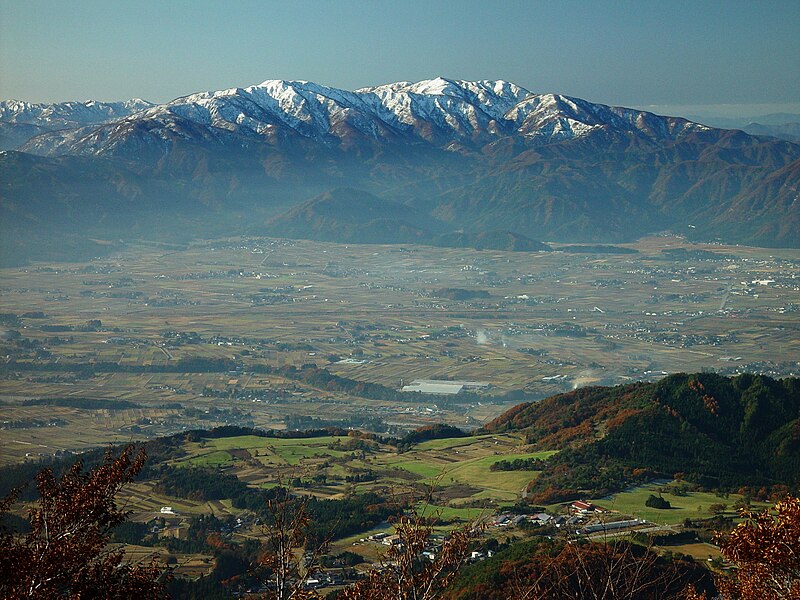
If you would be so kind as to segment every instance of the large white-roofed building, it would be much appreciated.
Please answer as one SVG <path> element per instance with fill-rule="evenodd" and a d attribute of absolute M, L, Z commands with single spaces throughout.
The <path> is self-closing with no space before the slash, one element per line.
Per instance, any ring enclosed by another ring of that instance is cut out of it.
<path fill-rule="evenodd" d="M 401 392 L 418 392 L 427 394 L 454 395 L 459 393 L 465 389 L 487 388 L 490 384 L 486 382 L 463 381 L 437 380 L 420 379 L 412 381 L 409 385 L 402 386 Z"/>

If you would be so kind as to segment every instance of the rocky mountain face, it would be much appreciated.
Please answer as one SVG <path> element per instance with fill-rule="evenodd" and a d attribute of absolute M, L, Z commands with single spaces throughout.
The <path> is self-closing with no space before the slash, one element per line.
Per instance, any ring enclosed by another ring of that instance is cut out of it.
<path fill-rule="evenodd" d="M 306 237 L 299 205 L 336 188 L 336 202 L 343 202 L 341 188 L 350 189 L 355 207 L 366 192 L 378 198 L 365 228 L 344 218 L 345 210 L 324 221 L 331 237 L 344 231 L 349 241 L 382 239 L 389 223 L 403 222 L 408 240 L 424 240 L 419 223 L 436 224 L 431 234 L 505 232 L 535 240 L 610 242 L 630 240 L 647 233 L 670 230 L 698 238 L 769 246 L 800 246 L 800 145 L 631 109 L 607 106 L 555 94 L 537 94 L 505 81 L 459 81 L 439 78 L 415 83 L 401 82 L 349 92 L 302 81 L 268 81 L 250 87 L 192 94 L 157 106 L 141 101 L 117 104 L 71 103 L 44 106 L 13 102 L 0 103 L 0 131 L 13 129 L 20 141 L 16 151 L 0 154 L 0 213 L 5 227 L 17 231 L 32 223 L 50 223 L 50 204 L 68 208 L 71 230 L 103 234 L 99 223 L 115 223 L 112 211 L 121 204 L 130 208 L 124 223 L 136 226 L 155 210 L 180 216 L 188 224 L 181 233 L 200 236 L 212 233 L 265 233 L 278 221 L 294 236 Z M 96 207 L 93 219 L 78 208 L 87 202 Z M 212 213 L 214 227 L 196 215 Z M 80 172 L 80 200 L 72 186 Z M 115 236 L 130 237 L 126 229 L 112 229 Z M 175 235 L 162 226 L 153 235 Z"/>

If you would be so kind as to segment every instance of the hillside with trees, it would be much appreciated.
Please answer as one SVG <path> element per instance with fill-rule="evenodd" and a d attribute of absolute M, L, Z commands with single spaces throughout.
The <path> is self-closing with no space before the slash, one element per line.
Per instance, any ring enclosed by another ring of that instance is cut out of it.
<path fill-rule="evenodd" d="M 672 375 L 656 383 L 641 383 L 612 387 L 588 387 L 537 402 L 518 405 L 485 426 L 488 432 L 521 431 L 536 448 L 561 450 L 544 464 L 542 474 L 531 484 L 530 491 L 535 501 L 556 501 L 587 494 L 598 497 L 632 484 L 659 477 L 680 477 L 710 489 L 732 490 L 747 487 L 757 490 L 781 486 L 795 488 L 800 484 L 800 380 L 793 378 L 775 380 L 765 376 L 745 374 L 730 378 L 708 373 Z"/>
<path fill-rule="evenodd" d="M 357 581 L 332 595 L 347 600 L 519 599 L 558 600 L 570 598 L 629 599 L 684 598 L 688 600 L 763 600 L 774 598 L 796 598 L 800 589 L 800 500 L 788 496 L 770 511 L 742 513 L 743 521 L 729 533 L 718 537 L 723 556 L 738 568 L 730 575 L 714 575 L 686 557 L 662 556 L 632 540 L 609 539 L 601 543 L 540 537 L 524 543 L 504 543 L 496 557 L 467 566 L 467 556 L 478 547 L 481 524 L 473 523 L 453 531 L 441 542 L 435 555 L 425 555 L 434 530 L 425 519 L 411 512 L 395 520 L 397 543 L 391 545 L 383 561 Z M 263 585 L 257 598 L 316 599 L 324 597 L 305 582 L 325 552 L 325 541 L 312 535 L 324 518 L 307 501 L 277 489 L 264 497 L 262 535 L 241 548 L 225 542 L 217 532 L 222 522 L 214 516 L 193 519 L 189 538 L 180 542 L 182 546 L 203 545 L 216 551 L 213 574 L 195 581 L 177 580 L 170 586 L 171 568 L 153 561 L 147 566 L 125 564 L 125 550 L 107 545 L 129 515 L 117 505 L 117 494 L 140 473 L 147 454 L 128 447 L 118 456 L 108 452 L 103 463 L 85 472 L 80 461 L 58 478 L 47 468 L 37 475 L 38 502 L 28 509 L 29 531 L 0 530 L 0 593 L 6 598 L 132 598 L 196 598 L 229 597 L 225 586 L 236 581 Z M 16 499 L 13 494 L 0 502 L 0 516 L 5 516 Z"/>

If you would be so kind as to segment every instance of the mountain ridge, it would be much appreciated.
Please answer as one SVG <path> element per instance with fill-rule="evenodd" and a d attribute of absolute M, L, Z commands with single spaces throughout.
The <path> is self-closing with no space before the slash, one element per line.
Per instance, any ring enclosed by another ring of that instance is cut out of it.
<path fill-rule="evenodd" d="M 475 82 L 438 78 L 411 84 L 404 82 L 362 89 L 352 92 L 303 81 L 268 80 L 254 86 L 190 94 L 163 104 L 146 107 L 122 118 L 155 121 L 176 118 L 249 137 L 256 135 L 271 138 L 274 128 L 289 129 L 300 135 L 326 144 L 356 134 L 376 140 L 401 134 L 436 145 L 454 142 L 484 144 L 515 133 L 521 136 L 528 146 L 584 136 L 606 125 L 656 139 L 674 139 L 688 131 L 703 131 L 711 128 L 676 117 L 661 117 L 645 111 L 603 105 L 556 94 L 536 94 L 510 82 L 485 80 Z M 33 144 L 23 146 L 22 150 L 45 154 L 63 152 L 59 134 L 50 132 Z M 70 148 L 67 153 L 103 153 L 110 149 L 102 145 Z"/>
<path fill-rule="evenodd" d="M 191 225 L 181 235 L 265 233 L 274 229 L 269 221 L 324 192 L 346 188 L 381 198 L 387 211 L 397 204 L 418 215 L 417 222 L 436 223 L 440 233 L 461 233 L 472 237 L 498 231 L 528 239 L 583 243 L 617 243 L 668 230 L 696 240 L 800 248 L 800 145 L 637 110 L 594 103 L 557 94 L 538 94 L 503 80 L 468 81 L 439 78 L 417 82 L 400 82 L 348 91 L 303 81 L 269 80 L 253 86 L 190 94 L 163 104 L 118 103 L 123 116 L 104 118 L 113 109 L 90 103 L 66 103 L 29 110 L 24 124 L 19 105 L 13 121 L 0 121 L 19 136 L 35 133 L 16 150 L 0 155 L 0 217 L 4 231 L 24 241 L 37 235 L 30 223 L 51 224 L 52 207 L 73 207 L 70 234 L 128 238 L 131 232 L 169 238 L 165 226 L 144 226 L 162 215 L 178 215 Z M 127 230 L 109 212 L 122 202 L 129 206 Z M 365 237 L 391 239 L 390 218 L 377 218 L 384 224 Z M 15 171 L 14 151 L 29 157 L 30 169 Z M 334 241 L 358 239 L 359 227 L 337 228 L 348 235 Z M 195 217 L 192 206 L 208 211 L 216 226 Z M 98 220 L 80 211 L 80 203 L 95 205 Z M 91 176 L 81 179 L 80 201 L 70 188 L 83 172 Z M 88 110 L 100 122 L 79 121 Z M 313 231 L 296 230 L 293 236 L 314 237 Z M 58 111 L 60 128 L 48 129 Z M 527 246 L 508 238 L 502 245 Z M 425 237 L 406 230 L 409 239 Z"/>
<path fill-rule="evenodd" d="M 17 100 L 0 101 L 0 150 L 10 150 L 18 148 L 31 138 L 47 132 L 101 123 L 123 117 L 153 105 L 147 101 L 137 98 L 120 102 L 78 101 L 71 101 L 59 103 L 34 103 Z"/>
<path fill-rule="evenodd" d="M 265 226 L 266 233 L 286 237 L 294 237 L 319 241 L 336 241 L 346 243 L 400 244 L 420 244 L 444 247 L 530 252 L 551 251 L 550 246 L 509 231 L 487 231 L 479 233 L 466 233 L 462 231 L 450 231 L 445 223 L 438 221 L 408 205 L 385 200 L 362 190 L 343 188 L 337 188 L 325 192 L 268 220 Z"/>

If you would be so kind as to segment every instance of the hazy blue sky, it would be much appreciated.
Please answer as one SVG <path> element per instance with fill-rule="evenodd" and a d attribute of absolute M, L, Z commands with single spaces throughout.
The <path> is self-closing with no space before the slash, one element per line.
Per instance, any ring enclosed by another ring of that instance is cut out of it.
<path fill-rule="evenodd" d="M 159 102 L 196 91 L 251 85 L 267 79 L 304 79 L 348 89 L 400 80 L 421 80 L 439 75 L 463 79 L 508 79 L 536 92 L 557 92 L 611 104 L 668 108 L 678 105 L 764 105 L 759 107 L 721 106 L 715 112 L 766 112 L 788 108 L 800 113 L 800 0 L 701 1 L 643 0 L 637 2 L 469 0 L 461 1 L 234 1 L 0 0 L 0 97 L 37 101 L 143 98 Z"/>

